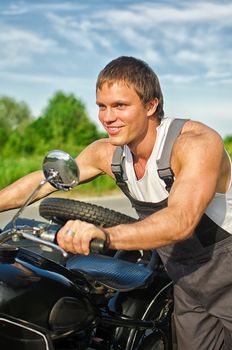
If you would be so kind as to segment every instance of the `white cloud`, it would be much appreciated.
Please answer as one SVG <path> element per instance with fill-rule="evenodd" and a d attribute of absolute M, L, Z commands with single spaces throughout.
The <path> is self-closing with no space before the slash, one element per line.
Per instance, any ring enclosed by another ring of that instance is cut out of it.
<path fill-rule="evenodd" d="M 64 77 L 52 75 L 45 75 L 39 74 L 41 75 L 31 74 L 10 73 L 8 72 L 1 72 L 0 74 L 0 78 L 14 81 L 23 82 L 28 82 L 42 84 L 49 84 L 59 86 L 65 85 L 68 86 L 75 86 L 79 85 L 83 86 L 89 84 L 89 79 L 75 77 L 67 76 Z"/>
<path fill-rule="evenodd" d="M 1 67 L 7 67 L 18 66 L 22 64 L 28 63 L 32 61 L 34 55 L 41 55 L 45 54 L 49 51 L 54 52 L 52 53 L 62 52 L 58 47 L 56 41 L 52 39 L 43 37 L 41 35 L 28 31 L 23 30 L 16 28 L 2 25 L 0 31 L 0 53 L 1 57 L 0 64 Z"/>
<path fill-rule="evenodd" d="M 199 53 L 193 52 L 189 50 L 182 50 L 177 53 L 176 58 L 178 60 L 184 61 L 190 63 L 202 63 L 202 55 Z"/>
<path fill-rule="evenodd" d="M 138 18 L 145 23 L 144 19 L 147 19 L 146 23 L 148 25 L 152 23 L 152 21 L 158 25 L 162 23 L 170 24 L 171 23 L 176 23 L 178 24 L 185 23 L 189 24 L 194 23 L 204 23 L 209 22 L 213 23 L 215 21 L 223 23 L 223 25 L 227 24 L 231 25 L 232 8 L 232 4 L 224 3 L 215 3 L 207 1 L 196 3 L 185 1 L 187 2 L 177 3 L 175 4 L 176 8 L 172 5 L 159 4 L 155 4 L 151 2 L 144 2 L 140 4 L 131 6 L 131 10 L 138 13 Z M 141 22 L 137 23 L 141 25 Z"/>
<path fill-rule="evenodd" d="M 215 50 L 219 45 L 223 45 L 221 39 L 226 26 L 231 28 L 232 4 L 218 3 L 206 1 L 202 2 L 187 2 L 183 1 L 174 5 L 173 3 L 168 4 L 150 1 L 133 4 L 128 4 L 118 9 L 116 5 L 117 1 L 113 2 L 104 9 L 100 6 L 91 6 L 91 2 L 81 3 L 67 2 L 30 3 L 20 2 L 9 6 L 7 10 L 16 13 L 35 12 L 46 18 L 42 21 L 50 20 L 45 25 L 52 25 L 54 30 L 53 35 L 80 48 L 94 52 L 100 52 L 106 50 L 113 52 L 120 49 L 140 53 L 146 59 L 150 57 L 153 62 L 164 62 L 172 55 L 180 59 L 181 63 L 189 63 L 189 58 L 183 56 L 184 47 L 188 47 L 189 52 L 194 57 L 201 55 L 202 59 L 206 58 L 205 51 Z"/>
<path fill-rule="evenodd" d="M 99 11 L 95 9 L 92 12 L 90 8 L 87 16 L 80 16 L 76 13 L 66 16 L 51 13 L 47 15 L 58 35 L 80 48 L 104 55 L 116 52 L 130 52 L 147 60 L 151 63 L 157 63 L 164 66 L 171 62 L 173 69 L 182 69 L 183 64 L 186 68 L 190 67 L 190 81 L 192 81 L 191 72 L 191 63 L 197 63 L 200 68 L 205 70 L 203 74 L 207 79 L 212 71 L 222 71 L 226 61 L 225 69 L 231 69 L 232 64 L 230 47 L 223 40 L 227 30 L 231 30 L 232 4 L 205 2 L 194 3 L 183 2 L 178 5 L 147 2 L 143 2 L 120 9 L 112 8 Z M 223 50 L 223 55 L 217 54 Z M 108 51 L 103 54 L 102 50 Z"/>
<path fill-rule="evenodd" d="M 96 30 L 94 23 L 92 23 L 90 19 L 79 20 L 74 18 L 73 16 L 62 16 L 51 13 L 48 13 L 46 16 L 50 21 L 56 33 L 57 34 L 68 41 L 77 46 L 92 51 L 99 46 L 105 48 L 111 49 L 113 44 L 111 41 L 106 38 L 103 39 L 102 37 Z"/>
<path fill-rule="evenodd" d="M 6 16 L 11 16 L 22 15 L 27 13 L 38 12 L 36 13 L 41 12 L 43 13 L 47 11 L 67 11 L 80 10 L 87 7 L 84 5 L 76 4 L 72 2 L 64 2 L 62 3 L 58 2 L 50 3 L 43 2 L 45 3 L 30 3 L 22 1 L 21 1 L 17 3 L 16 2 L 9 5 L 6 9 L 2 11 L 2 14 Z"/>
<path fill-rule="evenodd" d="M 198 80 L 199 78 L 199 76 L 197 75 L 186 75 L 168 74 L 163 74 L 161 75 L 160 76 L 163 81 L 165 81 L 170 82 L 174 84 L 191 83 Z"/>

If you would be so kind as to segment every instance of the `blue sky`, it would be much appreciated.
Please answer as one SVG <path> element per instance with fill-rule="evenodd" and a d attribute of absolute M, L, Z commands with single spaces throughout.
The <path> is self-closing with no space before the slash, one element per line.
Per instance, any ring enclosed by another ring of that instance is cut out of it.
<path fill-rule="evenodd" d="M 58 0 L 24 1 L 1 0 L 0 5 L 0 95 L 7 95 L 27 102 L 35 116 L 39 116 L 55 92 L 60 89 L 74 94 L 85 102 L 90 117 L 97 123 L 97 109 L 95 103 L 95 83 L 98 72 L 112 59 L 122 55 L 134 56 L 145 60 L 159 76 L 164 95 L 166 116 L 186 117 L 201 121 L 218 130 L 223 137 L 232 133 L 232 2 L 227 0 L 192 1 L 172 0 L 149 1 L 127 0 L 79 0 L 62 1 Z"/>

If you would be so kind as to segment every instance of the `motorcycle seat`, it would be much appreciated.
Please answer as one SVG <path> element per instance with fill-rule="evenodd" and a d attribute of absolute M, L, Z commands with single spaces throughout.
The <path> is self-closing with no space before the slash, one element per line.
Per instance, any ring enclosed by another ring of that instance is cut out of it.
<path fill-rule="evenodd" d="M 116 258 L 105 256 L 103 255 L 91 254 L 87 256 L 75 255 L 67 261 L 66 266 L 70 271 L 75 272 L 79 274 L 80 272 L 84 274 L 86 279 L 93 282 L 97 282 L 103 285 L 108 288 L 114 289 L 120 291 L 128 291 L 133 289 L 146 287 L 153 279 L 155 272 L 141 264 L 135 263 L 130 262 Z"/>

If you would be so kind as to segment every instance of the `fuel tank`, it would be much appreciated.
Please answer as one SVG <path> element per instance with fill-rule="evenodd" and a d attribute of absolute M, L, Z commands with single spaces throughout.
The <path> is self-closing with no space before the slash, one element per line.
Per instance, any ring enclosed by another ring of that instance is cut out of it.
<path fill-rule="evenodd" d="M 81 275 L 72 276 L 70 272 L 65 267 L 58 264 L 33 252 L 20 248 L 5 244 L 0 247 L 0 314 L 24 321 L 47 330 L 50 334 L 52 338 L 60 337 L 64 334 L 89 327 L 95 322 L 97 315 L 96 311 L 86 296 L 86 282 Z M 0 326 L 0 332 L 2 331 Z"/>

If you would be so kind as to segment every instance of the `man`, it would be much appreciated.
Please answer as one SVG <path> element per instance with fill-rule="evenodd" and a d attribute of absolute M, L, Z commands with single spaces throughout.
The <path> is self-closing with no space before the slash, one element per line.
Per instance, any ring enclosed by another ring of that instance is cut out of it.
<path fill-rule="evenodd" d="M 89 243 L 94 238 L 107 239 L 111 249 L 157 249 L 175 286 L 175 315 L 179 349 L 221 349 L 223 345 L 225 349 L 231 349 L 232 315 L 232 205 L 231 162 L 223 146 L 223 142 L 216 132 L 201 123 L 188 120 L 175 120 L 164 118 L 162 94 L 157 76 L 146 63 L 131 57 L 120 57 L 108 64 L 99 74 L 96 89 L 96 101 L 99 108 L 99 119 L 108 134 L 108 138 L 97 141 L 90 145 L 76 158 L 80 171 L 80 184 L 105 173 L 116 179 L 118 184 L 129 198 L 142 220 L 132 224 L 123 224 L 104 230 L 91 224 L 76 220 L 67 222 L 58 234 L 58 244 L 72 253 L 89 254 Z M 0 197 L 0 202 L 3 210 L 18 206 L 42 176 L 41 171 L 26 176 L 2 191 Z M 50 185 L 45 186 L 40 198 L 54 191 Z"/>

